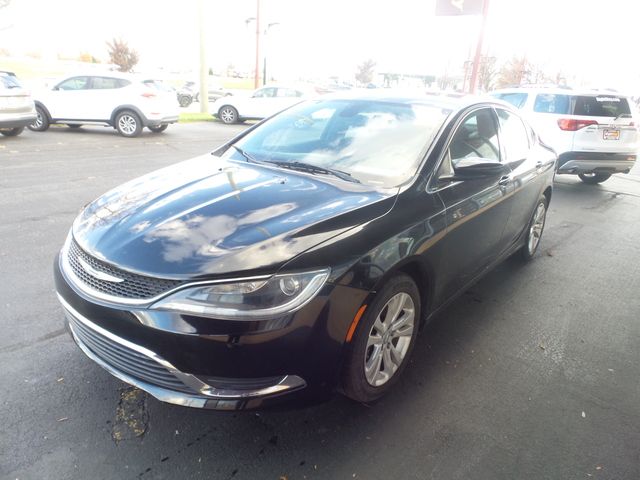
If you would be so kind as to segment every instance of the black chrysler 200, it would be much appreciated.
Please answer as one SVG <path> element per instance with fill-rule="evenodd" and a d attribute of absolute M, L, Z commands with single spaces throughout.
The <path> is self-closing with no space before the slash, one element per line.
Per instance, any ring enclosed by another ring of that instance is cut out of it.
<path fill-rule="evenodd" d="M 326 399 L 336 390 L 360 402 L 374 401 L 390 389 L 404 370 L 421 326 L 487 271 L 513 253 L 530 260 L 538 248 L 552 191 L 556 157 L 508 104 L 482 99 L 373 97 L 332 97 L 303 102 L 249 129 L 210 154 L 177 164 L 117 187 L 87 206 L 75 221 L 55 265 L 56 286 L 72 336 L 84 353 L 112 374 L 165 402 L 194 407 L 230 410 L 268 407 L 283 402 L 309 403 Z"/>

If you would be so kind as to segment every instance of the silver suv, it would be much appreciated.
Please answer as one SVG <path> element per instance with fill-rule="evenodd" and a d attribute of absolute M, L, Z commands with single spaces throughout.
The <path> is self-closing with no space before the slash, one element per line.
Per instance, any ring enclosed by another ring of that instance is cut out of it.
<path fill-rule="evenodd" d="M 528 86 L 493 91 L 490 95 L 510 103 L 521 110 L 528 119 L 543 141 L 556 150 L 559 156 L 557 174 L 577 174 L 584 183 L 595 184 L 605 181 L 614 173 L 628 173 L 635 164 L 638 148 L 638 119 L 634 119 L 633 105 L 627 97 L 611 91 L 582 91 L 557 87 Z"/>
<path fill-rule="evenodd" d="M 0 71 L 0 134 L 7 136 L 15 136 L 20 134 L 24 129 L 24 127 L 32 123 L 36 117 L 36 113 L 34 103 L 29 93 L 23 89 L 14 73 L 5 71 Z"/>

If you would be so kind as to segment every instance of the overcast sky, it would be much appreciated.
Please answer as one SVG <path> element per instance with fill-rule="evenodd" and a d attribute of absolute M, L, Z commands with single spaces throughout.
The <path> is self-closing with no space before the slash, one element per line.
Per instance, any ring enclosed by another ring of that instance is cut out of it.
<path fill-rule="evenodd" d="M 261 0 L 263 23 L 280 22 L 269 31 L 263 44 L 268 54 L 272 71 L 282 77 L 325 77 L 331 75 L 352 76 L 356 64 L 371 57 L 378 63 L 378 71 L 431 74 L 458 73 L 463 62 L 474 48 L 480 21 L 479 17 L 434 17 L 435 0 Z M 37 52 L 46 57 L 60 53 L 72 55 L 85 51 L 103 59 L 107 58 L 105 40 L 121 36 L 140 52 L 142 66 L 162 66 L 172 69 L 198 68 L 197 1 L 113 0 L 102 2 L 83 0 L 12 0 L 11 5 L 0 11 L 0 46 L 14 54 Z M 575 74 L 597 86 L 628 87 L 640 82 L 640 69 L 635 54 L 640 3 L 635 0 L 491 0 L 486 51 L 502 60 L 522 54 L 554 73 L 561 70 L 566 74 Z M 208 56 L 211 67 L 222 68 L 232 62 L 239 70 L 250 70 L 253 64 L 255 27 L 244 20 L 255 15 L 256 0 L 205 0 Z"/>

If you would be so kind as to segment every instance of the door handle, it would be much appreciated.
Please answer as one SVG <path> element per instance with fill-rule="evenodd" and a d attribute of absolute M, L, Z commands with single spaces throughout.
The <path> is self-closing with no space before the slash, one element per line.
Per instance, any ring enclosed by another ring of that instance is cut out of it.
<path fill-rule="evenodd" d="M 543 168 L 543 164 L 544 165 L 542 161 L 537 161 L 536 164 L 536 168 L 539 169 Z"/>
<path fill-rule="evenodd" d="M 506 186 L 510 183 L 511 179 L 510 176 L 502 176 L 498 182 L 498 185 L 502 186 Z"/>

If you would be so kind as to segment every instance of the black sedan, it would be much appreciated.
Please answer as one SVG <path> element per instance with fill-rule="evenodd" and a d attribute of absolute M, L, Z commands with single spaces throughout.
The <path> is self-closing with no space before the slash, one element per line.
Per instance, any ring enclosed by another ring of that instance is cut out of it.
<path fill-rule="evenodd" d="M 160 170 L 110 191 L 87 206 L 77 218 L 55 263 L 56 288 L 71 334 L 84 353 L 115 376 L 146 391 L 162 401 L 185 406 L 229 410 L 262 408 L 286 402 L 307 403 L 325 400 L 336 390 L 362 403 L 376 400 L 391 388 L 405 368 L 422 326 L 491 268 L 514 253 L 529 261 L 537 251 L 552 193 L 556 156 L 507 104 L 484 99 L 411 98 L 374 95 L 333 97 L 303 102 L 247 130 L 210 154 Z"/>

